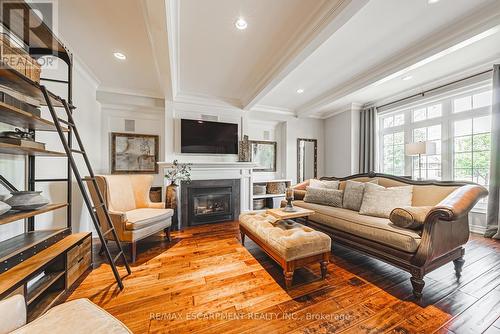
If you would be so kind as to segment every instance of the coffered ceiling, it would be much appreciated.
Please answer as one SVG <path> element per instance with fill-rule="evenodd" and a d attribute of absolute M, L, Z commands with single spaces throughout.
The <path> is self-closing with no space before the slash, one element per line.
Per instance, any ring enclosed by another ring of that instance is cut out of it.
<path fill-rule="evenodd" d="M 60 32 L 81 59 L 99 79 L 103 90 L 127 91 L 164 97 L 176 101 L 195 101 L 199 104 L 218 105 L 277 113 L 295 114 L 301 117 L 326 117 L 352 103 L 362 104 L 383 100 L 410 90 L 417 90 L 490 67 L 493 62 L 500 60 L 500 0 L 442 0 L 431 3 L 427 0 L 128 0 L 60 0 Z M 111 55 L 117 49 L 127 54 L 127 61 L 119 62 Z M 240 16 L 249 24 L 245 30 L 238 30 L 234 24 Z"/>

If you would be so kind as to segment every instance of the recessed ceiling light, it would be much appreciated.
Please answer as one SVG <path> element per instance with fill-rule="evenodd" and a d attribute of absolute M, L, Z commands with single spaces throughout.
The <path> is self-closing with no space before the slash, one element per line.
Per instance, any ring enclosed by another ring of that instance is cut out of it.
<path fill-rule="evenodd" d="M 441 0 L 428 0 L 428 4 L 434 4 L 440 1 Z"/>
<path fill-rule="evenodd" d="M 244 20 L 241 16 L 240 19 L 239 17 L 235 23 L 234 23 L 236 28 L 240 30 L 245 30 L 247 28 L 248 24 L 245 19 Z"/>
<path fill-rule="evenodd" d="M 410 80 L 414 77 L 410 75 L 406 75 L 408 76 L 405 76 L 401 79 L 405 81 Z"/>
<path fill-rule="evenodd" d="M 120 52 L 114 52 L 113 54 L 115 57 L 116 58 L 120 60 L 126 60 L 127 56 L 126 58 L 126 55 Z"/>
<path fill-rule="evenodd" d="M 304 93 L 304 89 L 297 89 L 296 93 L 297 92 L 299 94 L 300 94 Z"/>

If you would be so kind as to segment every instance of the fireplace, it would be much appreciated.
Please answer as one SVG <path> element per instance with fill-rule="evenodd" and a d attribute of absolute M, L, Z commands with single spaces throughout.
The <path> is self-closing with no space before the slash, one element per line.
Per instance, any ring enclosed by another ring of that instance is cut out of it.
<path fill-rule="evenodd" d="M 181 228 L 191 226 L 235 220 L 238 216 L 240 211 L 240 180 L 236 179 L 227 179 L 223 180 L 194 180 L 188 183 L 184 181 L 181 186 Z"/>

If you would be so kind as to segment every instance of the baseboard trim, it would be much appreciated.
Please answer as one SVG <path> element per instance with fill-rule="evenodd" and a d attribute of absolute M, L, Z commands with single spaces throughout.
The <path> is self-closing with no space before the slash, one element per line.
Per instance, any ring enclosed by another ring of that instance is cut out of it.
<path fill-rule="evenodd" d="M 486 227 L 478 225 L 470 225 L 469 228 L 470 232 L 478 234 L 484 234 L 486 230 Z"/>

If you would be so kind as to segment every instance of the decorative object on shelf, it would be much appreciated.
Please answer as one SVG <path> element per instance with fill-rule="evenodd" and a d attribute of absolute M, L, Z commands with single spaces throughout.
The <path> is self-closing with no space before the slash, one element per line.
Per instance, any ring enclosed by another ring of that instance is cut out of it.
<path fill-rule="evenodd" d="M 0 33 L 1 57 L 4 66 L 8 66 L 30 79 L 36 82 L 40 83 L 41 66 L 35 59 L 31 57 L 28 51 L 29 49 L 26 45 L 22 44 L 19 40 L 12 37 L 7 32 L 3 31 Z"/>
<path fill-rule="evenodd" d="M 266 184 L 266 188 L 267 194 L 284 194 L 286 190 L 287 187 L 286 182 L 269 182 Z"/>
<path fill-rule="evenodd" d="M 2 138 L 21 139 L 25 140 L 34 141 L 34 130 L 24 131 L 16 127 L 14 131 L 8 131 L 0 132 L 0 137 Z"/>
<path fill-rule="evenodd" d="M 239 149 L 238 154 L 239 162 L 250 162 L 251 160 L 250 147 L 250 143 L 248 135 L 243 135 L 243 140 L 239 141 Z"/>
<path fill-rule="evenodd" d="M 0 142 L 19 146 L 23 147 L 39 149 L 44 150 L 46 144 L 34 141 L 34 131 L 32 130 L 25 132 L 16 127 L 15 131 L 8 131 L 0 132 Z"/>
<path fill-rule="evenodd" d="M 14 95 L 18 97 L 19 94 L 13 93 L 10 89 L 6 89 L 6 87 L 0 85 L 0 102 L 8 105 L 9 106 L 17 108 L 23 110 L 21 111 L 26 111 L 36 116 L 41 117 L 41 110 L 37 107 L 39 106 L 39 102 L 28 97 L 24 96 L 20 97 L 24 100 L 22 100 L 11 95 Z M 27 98 L 29 102 L 25 101 Z"/>
<path fill-rule="evenodd" d="M 179 163 L 178 160 L 174 160 L 171 167 L 166 170 L 165 177 L 171 183 L 167 186 L 165 200 L 166 198 L 165 207 L 170 208 L 174 210 L 174 215 L 172 218 L 172 226 L 178 226 L 178 214 L 179 194 L 177 181 L 191 182 L 191 164 L 185 163 Z"/>
<path fill-rule="evenodd" d="M 159 143 L 159 136 L 154 135 L 123 133 L 112 133 L 112 138 L 111 159 L 112 163 L 111 174 L 126 174 L 131 173 L 154 174 L 158 173 Z"/>
<path fill-rule="evenodd" d="M 294 207 L 292 202 L 294 198 L 294 193 L 293 188 L 290 187 L 286 189 L 286 198 L 287 204 L 283 210 L 283 211 L 288 212 L 295 212 L 296 210 Z"/>
<path fill-rule="evenodd" d="M 0 202 L 0 216 L 11 210 L 11 206 L 1 201 Z"/>
<path fill-rule="evenodd" d="M 266 185 L 253 184 L 253 195 L 265 195 L 266 193 Z"/>
<path fill-rule="evenodd" d="M 254 199 L 253 202 L 253 209 L 256 210 L 261 210 L 265 208 L 266 200 L 264 199 Z"/>
<path fill-rule="evenodd" d="M 16 192 L 11 192 L 12 196 L 8 198 L 5 202 L 12 207 L 12 210 L 27 211 L 36 210 L 46 205 L 50 202 L 41 195 L 42 191 L 18 191 Z"/>
<path fill-rule="evenodd" d="M 436 154 L 436 142 L 426 141 L 424 142 L 419 142 L 409 143 L 405 145 L 405 155 L 410 156 L 418 156 L 418 166 L 419 174 L 418 181 L 422 180 L 422 176 L 421 171 L 422 166 L 421 155 L 431 155 Z"/>
<path fill-rule="evenodd" d="M 277 142 L 273 141 L 250 141 L 251 147 L 251 161 L 256 163 L 258 166 L 254 168 L 254 171 L 261 172 L 276 172 L 276 162 Z"/>
<path fill-rule="evenodd" d="M 149 197 L 151 201 L 156 203 L 161 202 L 162 192 L 162 187 L 151 187 L 149 194 Z"/>

